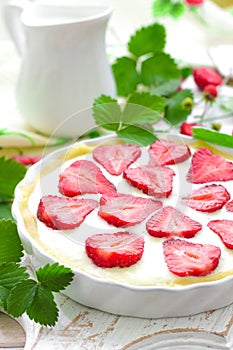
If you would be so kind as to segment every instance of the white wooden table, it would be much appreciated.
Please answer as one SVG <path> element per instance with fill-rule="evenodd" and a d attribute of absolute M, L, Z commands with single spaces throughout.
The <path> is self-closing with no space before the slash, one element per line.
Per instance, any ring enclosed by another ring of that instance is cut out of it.
<path fill-rule="evenodd" d="M 27 339 L 24 350 L 97 350 L 101 349 L 106 350 L 112 350 L 161 349 L 166 350 L 171 349 L 194 350 L 216 349 L 214 350 L 227 349 L 233 349 L 232 324 L 233 326 L 233 304 L 225 308 L 208 312 L 193 316 L 177 318 L 157 319 L 144 319 L 118 316 L 106 313 L 77 304 L 66 297 L 59 294 L 55 298 L 60 307 L 60 314 L 58 324 L 53 328 L 45 328 L 35 324 L 24 317 L 18 321 L 25 327 Z M 0 314 L 0 349 L 5 348 L 22 350 L 25 339 L 23 330 L 16 325 L 14 320 L 9 319 L 6 315 Z"/>

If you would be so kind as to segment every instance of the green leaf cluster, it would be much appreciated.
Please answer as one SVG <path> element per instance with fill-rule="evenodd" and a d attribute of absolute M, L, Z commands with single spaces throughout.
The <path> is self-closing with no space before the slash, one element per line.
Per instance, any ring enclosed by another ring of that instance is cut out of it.
<path fill-rule="evenodd" d="M 5 157 L 1 157 L 0 160 L 0 218 L 7 218 L 12 219 L 11 210 L 11 203 L 14 197 L 14 191 L 15 187 L 19 181 L 23 178 L 26 172 L 26 167 L 15 161 L 11 159 L 6 159 Z"/>
<path fill-rule="evenodd" d="M 161 17 L 170 16 L 176 19 L 180 18 L 184 13 L 186 9 L 184 2 L 178 0 L 174 2 L 175 1 L 169 0 L 154 0 L 152 6 L 152 12 L 154 17 L 157 18 Z"/>
<path fill-rule="evenodd" d="M 13 220 L 0 220 L 0 304 L 0 305 L 8 314 L 19 318 L 25 311 L 31 319 L 43 325 L 52 326 L 56 323 L 58 316 L 58 310 L 52 292 L 58 292 L 68 286 L 72 280 L 73 274 L 70 269 L 55 263 L 51 265 L 48 264 L 36 271 L 36 279 L 31 279 L 25 268 L 20 262 L 23 255 L 23 247 L 18 235 L 16 224 Z"/>
<path fill-rule="evenodd" d="M 158 87 L 160 87 L 172 80 L 173 82 L 173 92 L 175 92 L 180 83 L 181 74 L 179 69 L 173 58 L 164 52 L 166 41 L 166 34 L 165 27 L 158 23 L 154 23 L 146 27 L 143 27 L 136 31 L 130 38 L 127 46 L 128 48 L 129 55 L 118 58 L 112 67 L 117 89 L 118 96 L 127 97 L 135 91 L 137 91 L 141 88 L 147 89 L 149 91 L 157 87 L 157 93 L 164 96 L 164 92 L 160 93 Z M 176 84 L 174 84 L 174 80 L 176 80 Z"/>
<path fill-rule="evenodd" d="M 26 172 L 26 167 L 13 160 L 2 157 L 0 160 L 0 251 L 0 306 L 9 314 L 15 317 L 20 317 L 25 311 L 31 319 L 43 325 L 53 326 L 56 322 L 58 317 L 58 310 L 54 298 L 53 293 L 62 290 L 69 285 L 73 277 L 73 272 L 69 269 L 56 263 L 51 265 L 48 265 L 36 271 L 34 279 L 30 278 L 26 268 L 21 261 L 24 255 L 23 247 L 17 231 L 17 227 L 10 213 L 12 200 L 14 196 L 15 187 L 24 176 Z"/>
<path fill-rule="evenodd" d="M 134 92 L 122 106 L 117 100 L 106 95 L 102 95 L 94 101 L 93 110 L 93 115 L 96 122 L 100 127 L 116 132 L 117 135 L 125 141 L 132 144 L 148 145 L 157 139 L 150 126 L 158 121 L 162 118 L 162 114 L 165 107 L 166 99 L 163 97 L 151 94 L 147 92 Z"/>
<path fill-rule="evenodd" d="M 93 116 L 97 125 L 103 128 L 114 132 L 125 141 L 142 145 L 147 145 L 153 142 L 156 138 L 153 126 L 162 118 L 171 125 L 175 125 L 185 119 L 190 113 L 192 108 L 188 108 L 184 101 L 188 98 L 193 99 L 192 93 L 187 90 L 184 92 L 178 90 L 182 78 L 190 74 L 190 69 L 187 67 L 180 69 L 174 59 L 164 51 L 166 42 L 166 34 L 165 27 L 158 23 L 154 23 L 146 27 L 142 27 L 131 36 L 127 45 L 128 49 L 128 56 L 119 57 L 113 64 L 112 68 L 117 90 L 118 97 L 124 101 L 120 104 L 114 97 L 102 95 L 96 99 L 93 104 Z"/>

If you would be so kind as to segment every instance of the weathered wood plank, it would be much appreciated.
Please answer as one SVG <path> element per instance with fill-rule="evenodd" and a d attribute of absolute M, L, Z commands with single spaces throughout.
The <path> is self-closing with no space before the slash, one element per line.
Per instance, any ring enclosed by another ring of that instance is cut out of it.
<path fill-rule="evenodd" d="M 60 314 L 59 321 L 55 327 L 50 329 L 42 327 L 36 329 L 34 345 L 25 350 L 40 350 L 44 349 L 55 350 L 97 350 L 101 349 L 106 350 L 118 350 L 161 349 L 166 350 L 171 349 L 192 350 L 190 349 L 201 350 L 209 349 L 228 350 L 233 349 L 232 341 L 233 305 L 221 309 L 187 317 L 160 319 L 144 319 L 128 317 L 123 317 L 88 308 L 72 301 L 66 297 L 61 295 L 57 295 L 56 299 L 60 307 Z M 30 334 L 32 338 L 32 330 Z"/>
<path fill-rule="evenodd" d="M 21 347 L 21 349 L 24 345 L 25 341 L 25 333 L 22 327 L 18 322 L 4 314 L 0 312 L 0 348 L 8 347 L 12 348 L 17 347 L 17 348 Z"/>

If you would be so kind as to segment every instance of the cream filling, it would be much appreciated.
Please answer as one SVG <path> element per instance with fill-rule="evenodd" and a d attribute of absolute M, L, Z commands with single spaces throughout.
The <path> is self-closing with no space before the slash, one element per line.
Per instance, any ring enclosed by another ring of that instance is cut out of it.
<path fill-rule="evenodd" d="M 164 259 L 162 248 L 162 243 L 164 239 L 152 237 L 146 231 L 145 225 L 148 218 L 141 224 L 124 228 L 117 228 L 107 223 L 97 215 L 98 208 L 88 215 L 83 223 L 77 228 L 70 230 L 58 231 L 49 228 L 36 218 L 36 214 L 39 201 L 42 196 L 49 195 L 59 195 L 58 186 L 59 174 L 67 167 L 77 159 L 86 159 L 93 160 L 91 152 L 86 154 L 80 149 L 76 148 L 76 152 L 71 152 L 69 156 L 52 170 L 41 172 L 39 181 L 35 180 L 32 186 L 24 188 L 24 194 L 21 206 L 23 215 L 27 215 L 27 222 L 31 220 L 37 223 L 33 230 L 31 226 L 29 233 L 40 247 L 59 262 L 70 267 L 74 270 L 81 270 L 89 274 L 100 278 L 134 285 L 151 286 L 167 285 L 172 286 L 191 284 L 199 282 L 211 281 L 220 279 L 233 273 L 233 251 L 225 247 L 218 236 L 207 227 L 207 223 L 211 220 L 218 219 L 226 219 L 233 220 L 233 215 L 225 210 L 224 208 L 213 213 L 202 213 L 181 205 L 180 201 L 181 197 L 185 196 L 195 189 L 204 185 L 191 184 L 186 181 L 185 177 L 190 165 L 191 157 L 185 162 L 170 166 L 174 170 L 176 174 L 173 178 L 173 190 L 171 196 L 165 199 L 157 199 L 162 201 L 164 206 L 171 205 L 178 209 L 182 210 L 184 214 L 201 223 L 203 227 L 193 238 L 187 240 L 191 242 L 212 244 L 220 247 L 221 251 L 221 256 L 218 267 L 210 275 L 203 277 L 184 277 L 180 278 L 169 272 Z M 85 239 L 90 235 L 98 233 L 124 231 L 142 234 L 145 240 L 145 246 L 144 253 L 141 260 L 136 264 L 127 268 L 101 268 L 94 265 L 90 259 L 86 256 L 85 249 Z M 138 196 L 147 196 L 140 191 L 126 183 L 122 176 L 112 176 L 96 162 L 94 161 L 101 169 L 106 177 L 116 186 L 119 193 L 128 193 Z M 130 167 L 146 164 L 148 160 L 147 150 L 144 149 L 140 158 Z M 233 197 L 233 181 L 218 183 L 223 185 Z M 100 195 L 85 195 L 84 197 L 88 198 L 99 199 Z M 76 156 L 77 152 L 82 155 Z M 191 148 L 192 152 L 196 151 Z"/>

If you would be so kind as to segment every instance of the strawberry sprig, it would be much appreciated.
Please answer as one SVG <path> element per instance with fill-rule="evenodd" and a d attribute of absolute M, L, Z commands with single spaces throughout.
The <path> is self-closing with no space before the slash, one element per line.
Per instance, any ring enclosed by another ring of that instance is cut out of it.
<path fill-rule="evenodd" d="M 93 106 L 93 116 L 97 125 L 102 129 L 113 131 L 121 138 L 130 143 L 135 143 L 141 145 L 150 145 L 156 138 L 155 126 L 162 118 L 168 123 L 168 127 L 175 125 L 186 119 L 192 110 L 193 104 L 193 94 L 191 90 L 185 90 L 179 91 L 179 87 L 184 76 L 191 73 L 187 68 L 180 69 L 174 59 L 164 51 L 166 40 L 166 34 L 165 27 L 157 23 L 153 24 L 139 29 L 131 36 L 127 45 L 128 51 L 128 56 L 119 57 L 113 64 L 112 68 L 117 90 L 118 99 L 110 96 L 102 95 L 95 99 Z"/>
<path fill-rule="evenodd" d="M 155 18 L 170 16 L 175 19 L 180 18 L 187 11 L 198 12 L 199 8 L 204 4 L 204 0 L 154 0 L 153 3 L 153 14 Z"/>
<path fill-rule="evenodd" d="M 14 195 L 14 190 L 16 185 L 24 176 L 26 172 L 26 167 L 16 161 L 2 157 L 0 160 L 0 197 L 1 201 L 0 205 L 1 209 L 0 230 L 0 306 L 7 313 L 15 317 L 19 317 L 26 312 L 31 319 L 43 325 L 54 326 L 58 318 L 58 309 L 54 299 L 53 292 L 57 292 L 64 289 L 71 281 L 73 277 L 72 271 L 68 268 L 56 264 L 48 265 L 36 271 L 34 277 L 30 277 L 26 267 L 21 263 L 24 256 L 24 250 L 17 231 L 17 227 L 11 215 L 11 205 Z"/>
<path fill-rule="evenodd" d="M 21 259 L 24 254 L 23 247 L 19 238 L 16 225 L 12 220 L 1 219 L 0 224 L 0 239 L 1 243 L 0 248 L 0 306 L 9 314 L 15 317 L 19 317 L 25 312 L 28 314 L 29 318 L 43 325 L 50 326 L 54 326 L 58 318 L 58 309 L 54 300 L 53 292 L 57 292 L 64 289 L 72 281 L 73 275 L 72 271 L 68 268 L 61 266 L 57 263 L 43 267 L 36 271 L 34 278 L 30 278 L 28 273 L 26 267 L 21 264 Z"/>

